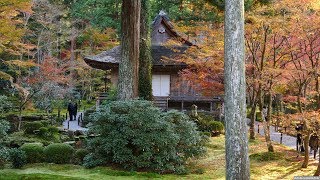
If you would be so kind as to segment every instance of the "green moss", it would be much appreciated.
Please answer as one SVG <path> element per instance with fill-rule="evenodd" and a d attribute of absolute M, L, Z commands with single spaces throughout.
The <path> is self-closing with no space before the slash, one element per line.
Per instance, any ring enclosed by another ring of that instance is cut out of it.
<path fill-rule="evenodd" d="M 258 153 L 252 154 L 248 157 L 250 157 L 250 160 L 254 160 L 262 162 L 265 161 L 270 161 L 282 159 L 283 155 L 283 154 L 276 152 L 261 152 L 263 153 Z"/>

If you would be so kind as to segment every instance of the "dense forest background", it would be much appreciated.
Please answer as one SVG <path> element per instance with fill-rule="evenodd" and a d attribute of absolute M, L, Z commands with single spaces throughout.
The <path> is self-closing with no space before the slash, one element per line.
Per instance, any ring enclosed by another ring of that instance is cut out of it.
<path fill-rule="evenodd" d="M 121 6 L 122 0 L 104 0 L 100 1 L 90 0 L 38 0 L 30 1 L 24 0 L 16 1 L 2 0 L 0 8 L 1 33 L 0 44 L 0 91 L 15 104 L 16 109 L 37 108 L 47 111 L 55 108 L 65 106 L 66 99 L 91 100 L 96 97 L 97 93 L 105 90 L 104 84 L 106 72 L 93 69 L 86 65 L 83 60 L 83 56 L 96 54 L 120 44 L 120 24 Z M 313 1 L 294 2 L 290 0 L 285 0 L 276 2 L 265 0 L 245 0 L 246 16 L 246 37 L 248 100 L 248 105 L 256 106 L 258 92 L 262 92 L 262 97 L 268 94 L 284 96 L 287 102 L 297 102 L 296 109 L 302 112 L 302 106 L 306 104 L 306 97 L 320 101 L 317 73 L 313 73 L 314 78 L 306 78 L 301 68 L 305 67 L 309 73 L 317 67 L 318 56 L 317 21 L 319 4 Z M 151 0 L 148 6 L 150 10 L 148 19 L 150 24 L 160 10 L 164 10 L 175 24 L 176 28 L 189 39 L 196 43 L 199 48 L 191 48 L 180 60 L 185 62 L 191 66 L 180 74 L 199 86 L 205 95 L 223 94 L 223 23 L 224 0 L 187 0 L 173 1 Z M 302 73 L 290 74 L 286 69 L 293 69 Z M 300 60 L 304 61 L 306 65 L 301 64 Z M 288 86 L 287 81 L 293 82 Z"/>

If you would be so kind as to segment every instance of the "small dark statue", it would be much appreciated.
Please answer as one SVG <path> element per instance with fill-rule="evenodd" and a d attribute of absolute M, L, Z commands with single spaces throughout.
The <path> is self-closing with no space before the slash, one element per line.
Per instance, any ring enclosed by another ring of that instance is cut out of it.
<path fill-rule="evenodd" d="M 73 119 L 76 120 L 77 114 L 77 104 L 76 103 L 74 104 L 70 101 L 68 105 L 68 111 L 69 113 L 70 121 L 73 121 Z"/>

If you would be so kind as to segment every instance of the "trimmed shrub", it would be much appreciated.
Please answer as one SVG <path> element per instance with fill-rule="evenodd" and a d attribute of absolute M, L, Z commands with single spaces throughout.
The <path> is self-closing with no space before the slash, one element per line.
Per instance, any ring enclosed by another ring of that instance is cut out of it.
<path fill-rule="evenodd" d="M 49 126 L 48 129 L 49 133 L 53 135 L 56 134 L 60 133 L 59 132 L 59 129 L 57 127 L 53 126 Z"/>
<path fill-rule="evenodd" d="M 86 110 L 83 115 L 83 120 L 82 125 L 85 126 L 91 122 L 92 121 L 90 115 L 96 112 L 95 108 L 93 107 L 91 108 Z"/>
<path fill-rule="evenodd" d="M 9 153 L 8 148 L 0 146 L 0 168 L 3 168 L 5 164 L 9 159 Z"/>
<path fill-rule="evenodd" d="M 42 128 L 39 128 L 39 131 L 38 135 L 43 138 L 47 138 L 48 134 L 48 128 L 44 127 L 40 127 Z"/>
<path fill-rule="evenodd" d="M 43 127 L 48 127 L 50 123 L 50 122 L 46 120 L 41 120 L 43 121 L 38 121 L 42 123 Z"/>
<path fill-rule="evenodd" d="M 26 164 L 26 156 L 25 152 L 20 149 L 15 148 L 11 149 L 10 148 L 9 153 L 10 160 L 12 163 L 12 167 L 15 168 L 19 168 L 24 167 L 22 166 Z"/>
<path fill-rule="evenodd" d="M 43 162 L 44 160 L 44 148 L 42 143 L 26 143 L 19 148 L 26 153 L 26 157 L 27 163 L 36 163 Z"/>
<path fill-rule="evenodd" d="M 25 134 L 34 134 L 34 131 L 37 130 L 39 130 L 42 126 L 43 128 L 43 124 L 39 121 L 37 122 L 29 122 L 24 125 L 25 131 L 24 129 Z"/>
<path fill-rule="evenodd" d="M 76 150 L 76 151 L 74 155 L 75 163 L 78 164 L 82 164 L 83 162 L 84 157 L 89 154 L 89 151 L 86 149 L 80 149 Z"/>
<path fill-rule="evenodd" d="M 50 162 L 58 164 L 65 164 L 70 163 L 71 160 L 74 152 L 74 148 L 71 146 L 67 144 L 61 143 L 55 143 L 53 144 L 48 145 L 50 146 L 45 147 L 44 152 L 46 159 L 47 162 Z"/>
<path fill-rule="evenodd" d="M 205 132 L 205 134 L 212 134 L 209 136 L 216 136 L 221 134 L 222 132 L 223 134 L 224 127 L 223 123 L 219 121 L 215 121 L 213 117 L 210 115 L 202 114 L 200 114 L 196 117 L 192 117 L 193 119 L 196 123 L 200 131 Z"/>
<path fill-rule="evenodd" d="M 185 114 L 175 111 L 163 112 L 158 108 L 154 107 L 151 102 L 145 101 L 131 100 L 133 101 L 119 101 L 111 102 L 105 106 L 100 108 L 100 112 L 95 113 L 90 117 L 93 117 L 92 125 L 89 130 L 100 135 L 87 141 L 90 152 L 84 159 L 84 165 L 87 167 L 92 167 L 109 163 L 115 163 L 124 168 L 132 170 L 139 169 L 144 169 L 160 172 L 173 172 L 182 174 L 186 172 L 185 163 L 191 157 L 199 157 L 205 153 L 204 140 L 198 131 L 195 124 Z"/>
<path fill-rule="evenodd" d="M 212 134 L 212 136 L 217 136 L 221 134 L 223 132 L 224 128 L 223 124 L 221 122 L 215 121 L 210 121 L 208 127 L 209 125 L 209 129 Z"/>

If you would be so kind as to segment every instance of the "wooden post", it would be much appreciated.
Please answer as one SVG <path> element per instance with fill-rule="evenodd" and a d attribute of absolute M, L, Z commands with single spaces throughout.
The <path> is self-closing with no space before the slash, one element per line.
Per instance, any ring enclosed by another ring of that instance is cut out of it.
<path fill-rule="evenodd" d="M 182 99 L 181 106 L 181 110 L 183 113 L 184 105 L 184 101 Z"/>
<path fill-rule="evenodd" d="M 282 144 L 283 134 L 281 132 L 280 140 L 280 144 Z"/>
<path fill-rule="evenodd" d="M 260 133 L 259 130 L 259 125 L 258 123 L 258 128 L 257 132 Z"/>

